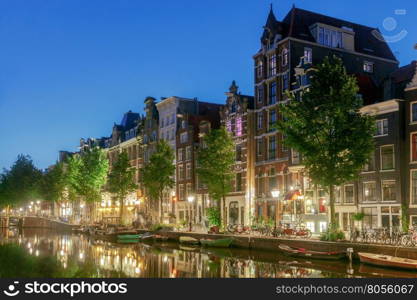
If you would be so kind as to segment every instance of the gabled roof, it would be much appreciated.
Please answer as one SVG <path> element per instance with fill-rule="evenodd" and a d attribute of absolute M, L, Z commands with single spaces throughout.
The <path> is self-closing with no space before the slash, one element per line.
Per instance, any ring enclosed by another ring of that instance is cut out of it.
<path fill-rule="evenodd" d="M 280 24 L 281 27 L 285 28 L 283 38 L 287 37 L 291 37 L 312 42 L 316 42 L 310 30 L 310 26 L 316 23 L 321 23 L 340 28 L 345 27 L 351 28 L 355 34 L 355 51 L 361 53 L 392 60 L 397 60 L 386 42 L 382 41 L 375 36 L 375 34 L 380 34 L 378 29 L 327 16 L 317 13 L 293 7 L 282 21 L 282 23 L 277 21 L 276 24 Z M 268 17 L 269 23 L 273 23 L 272 17 Z"/>
<path fill-rule="evenodd" d="M 416 72 L 417 62 L 417 61 L 412 61 L 410 64 L 403 66 L 399 68 L 391 74 L 391 77 L 394 83 L 399 84 L 397 83 L 405 82 L 407 83 L 411 81 Z"/>
<path fill-rule="evenodd" d="M 125 113 L 122 120 L 120 125 L 122 126 L 125 131 L 129 130 L 137 125 L 137 123 L 140 117 L 140 114 L 138 113 L 133 113 L 132 111 L 128 111 L 130 112 Z"/>

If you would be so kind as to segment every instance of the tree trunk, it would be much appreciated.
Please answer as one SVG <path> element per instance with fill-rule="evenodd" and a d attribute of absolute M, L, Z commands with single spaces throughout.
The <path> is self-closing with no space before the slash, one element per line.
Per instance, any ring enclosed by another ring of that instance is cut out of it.
<path fill-rule="evenodd" d="M 222 202 L 223 218 L 223 224 L 225 230 L 227 226 L 226 206 L 226 198 L 224 195 L 222 198 Z"/>
<path fill-rule="evenodd" d="M 124 213 L 124 198 L 121 196 L 119 196 L 120 209 L 119 210 L 119 223 L 120 225 L 124 225 L 123 221 Z"/>
<path fill-rule="evenodd" d="M 159 199 L 160 215 L 160 224 L 164 223 L 163 222 L 163 204 L 162 206 L 163 202 L 163 192 L 161 192 L 160 195 Z"/>
<path fill-rule="evenodd" d="M 337 222 L 336 224 L 335 213 L 334 196 L 334 185 L 329 185 L 329 198 L 330 216 L 330 224 L 332 227 L 333 228 L 337 228 L 338 226 Z"/>

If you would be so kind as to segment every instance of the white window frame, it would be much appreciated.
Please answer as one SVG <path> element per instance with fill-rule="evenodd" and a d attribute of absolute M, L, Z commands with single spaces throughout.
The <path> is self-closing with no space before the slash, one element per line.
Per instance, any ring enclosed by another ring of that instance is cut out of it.
<path fill-rule="evenodd" d="M 417 208 L 417 203 L 413 204 L 412 201 L 412 172 L 417 172 L 417 169 L 413 168 L 415 169 L 410 169 L 409 178 L 409 201 L 410 199 L 409 207 L 412 208 Z"/>
<path fill-rule="evenodd" d="M 384 198 L 383 185 L 385 182 L 394 182 L 394 184 L 395 186 L 397 181 L 394 179 L 384 179 L 386 180 L 381 180 L 381 201 L 385 203 L 393 203 L 397 202 L 397 193 L 396 195 L 396 199 L 394 200 L 387 200 L 387 202 Z"/>
<path fill-rule="evenodd" d="M 375 133 L 374 137 L 379 137 L 388 136 L 389 134 L 389 122 L 387 118 L 383 118 L 385 119 L 380 119 L 376 120 L 376 126 L 378 131 L 378 127 L 379 123 L 382 123 L 382 134 L 378 134 L 376 131 L 376 135 Z M 384 130 L 383 122 L 386 121 L 387 123 L 387 133 L 383 133 L 383 128 Z"/>
<path fill-rule="evenodd" d="M 396 167 L 395 160 L 395 145 L 393 144 L 388 144 L 386 145 L 382 145 L 381 144 L 379 153 L 380 155 L 380 172 L 394 171 Z M 382 148 L 385 147 L 390 147 L 388 146 L 392 146 L 393 150 L 393 154 L 392 152 L 393 158 L 393 168 L 391 169 L 383 169 L 382 166 Z"/>
<path fill-rule="evenodd" d="M 376 200 L 372 201 L 365 201 L 365 184 L 372 183 L 376 184 L 375 185 L 375 193 L 377 193 L 377 185 L 376 181 L 372 181 L 372 180 L 370 181 L 366 181 L 362 182 L 362 193 L 363 199 L 362 203 L 374 203 L 378 202 L 376 198 Z M 374 196 L 377 198 L 376 195 Z"/>
<path fill-rule="evenodd" d="M 304 47 L 304 55 L 305 61 L 303 62 L 308 63 L 312 63 L 312 58 L 313 60 L 312 54 L 313 56 L 313 51 L 311 47 Z M 310 57 L 306 56 L 306 52 L 309 52 L 310 53 Z"/>
<path fill-rule="evenodd" d="M 343 187 L 343 202 L 341 203 L 348 205 L 354 205 L 356 201 L 355 200 L 355 185 L 353 184 L 345 184 Z M 351 202 L 347 203 L 346 200 L 346 187 L 348 186 L 352 186 L 353 188 L 353 202 Z"/>
<path fill-rule="evenodd" d="M 417 218 L 417 215 L 410 215 L 409 223 L 410 227 L 412 223 L 412 219 L 413 217 Z"/>

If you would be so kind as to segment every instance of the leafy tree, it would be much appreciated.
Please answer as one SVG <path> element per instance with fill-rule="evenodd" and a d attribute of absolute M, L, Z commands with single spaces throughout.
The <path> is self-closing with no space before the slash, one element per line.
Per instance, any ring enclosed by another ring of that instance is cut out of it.
<path fill-rule="evenodd" d="M 127 152 L 123 150 L 118 156 L 116 161 L 112 167 L 110 172 L 108 176 L 108 190 L 112 193 L 116 194 L 120 204 L 120 209 L 119 213 L 120 217 L 120 224 L 124 224 L 124 201 L 127 195 L 132 192 L 136 190 L 137 186 L 135 183 L 135 169 L 131 167 L 128 156 Z"/>
<path fill-rule="evenodd" d="M 223 218 L 223 225 L 226 225 L 226 204 L 225 197 L 232 189 L 231 183 L 234 177 L 233 166 L 235 162 L 235 146 L 232 138 L 225 128 L 221 128 L 219 129 L 213 129 L 203 137 L 203 146 L 199 149 L 197 157 L 198 163 L 197 171 L 200 179 L 207 186 L 210 197 L 214 199 L 218 202 L 222 202 Z"/>
<path fill-rule="evenodd" d="M 279 106 L 283 117 L 278 123 L 278 127 L 286 137 L 285 141 L 287 145 L 299 152 L 302 156 L 302 161 L 313 183 L 327 188 L 329 193 L 331 223 L 335 225 L 334 194 L 334 187 L 356 178 L 362 168 L 369 159 L 371 154 L 374 149 L 373 134 L 375 130 L 375 122 L 373 117 L 361 114 L 359 110 L 363 104 L 361 99 L 358 95 L 358 88 L 355 78 L 347 74 L 340 58 L 335 57 L 326 59 L 313 71 L 310 87 L 302 95 L 302 100 L 297 100 L 294 94 L 288 94 L 290 101 Z"/>
<path fill-rule="evenodd" d="M 49 169 L 43 174 L 42 181 L 41 189 L 42 195 L 44 200 L 51 202 L 57 202 L 61 200 L 67 184 L 66 175 L 64 169 L 63 163 L 58 163 Z"/>
<path fill-rule="evenodd" d="M 109 163 L 103 150 L 97 147 L 85 151 L 82 155 L 74 155 L 68 158 L 66 164 L 66 178 L 68 185 L 68 194 L 69 200 L 75 201 L 77 196 L 82 197 L 88 204 L 91 218 L 94 207 L 94 203 L 101 200 L 101 191 L 106 182 L 109 167 Z"/>
<path fill-rule="evenodd" d="M 33 162 L 30 156 L 24 155 L 21 154 L 9 170 L 5 170 L 1 176 L 0 194 L 2 205 L 8 206 L 15 206 L 28 201 L 32 201 L 40 196 L 40 181 L 42 177 L 42 172 L 34 166 Z"/>
<path fill-rule="evenodd" d="M 154 200 L 158 199 L 160 222 L 162 222 L 162 210 L 163 194 L 165 190 L 173 187 L 175 182 L 174 183 L 173 177 L 175 173 L 175 165 L 173 164 L 174 158 L 174 153 L 172 149 L 165 140 L 160 140 L 156 146 L 156 151 L 151 156 L 149 162 L 142 170 L 142 176 L 141 180 L 149 198 Z"/>

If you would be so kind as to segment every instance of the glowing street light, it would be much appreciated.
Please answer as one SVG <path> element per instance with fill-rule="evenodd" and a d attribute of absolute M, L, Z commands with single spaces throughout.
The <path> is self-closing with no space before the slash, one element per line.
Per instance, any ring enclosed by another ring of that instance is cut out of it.
<path fill-rule="evenodd" d="M 192 212 L 191 208 L 195 198 L 193 195 L 191 195 L 187 197 L 187 199 L 189 203 L 189 230 L 191 233 L 192 229 L 192 220 L 191 216 Z"/>

